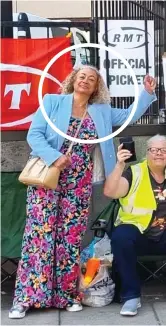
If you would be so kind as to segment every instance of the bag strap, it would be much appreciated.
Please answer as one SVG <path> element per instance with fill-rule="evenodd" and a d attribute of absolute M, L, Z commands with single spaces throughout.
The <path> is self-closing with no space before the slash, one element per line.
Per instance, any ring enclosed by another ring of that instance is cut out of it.
<path fill-rule="evenodd" d="M 74 136 L 74 138 L 77 138 L 79 132 L 84 119 L 87 113 L 87 108 L 84 113 L 78 126 L 76 132 Z M 71 152 L 74 144 L 75 144 L 74 140 L 73 143 L 72 141 L 66 153 L 66 155 L 69 155 Z"/>

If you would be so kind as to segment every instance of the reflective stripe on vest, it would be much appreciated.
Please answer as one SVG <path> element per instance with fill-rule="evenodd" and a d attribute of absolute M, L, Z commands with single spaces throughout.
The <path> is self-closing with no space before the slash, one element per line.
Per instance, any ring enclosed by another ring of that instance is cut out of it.
<path fill-rule="evenodd" d="M 125 213 L 129 213 L 135 215 L 139 215 L 152 214 L 153 212 L 153 210 L 152 209 L 138 208 L 133 207 L 131 204 L 126 206 L 123 205 L 123 210 Z"/>

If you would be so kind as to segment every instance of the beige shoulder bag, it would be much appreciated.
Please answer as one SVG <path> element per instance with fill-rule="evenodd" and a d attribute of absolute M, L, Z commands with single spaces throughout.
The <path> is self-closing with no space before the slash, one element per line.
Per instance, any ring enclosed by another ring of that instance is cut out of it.
<path fill-rule="evenodd" d="M 34 157 L 29 160 L 28 161 L 25 167 L 19 176 L 18 180 L 22 183 L 26 185 L 33 186 L 37 186 L 55 190 L 58 184 L 60 174 L 61 170 L 57 167 L 53 165 L 49 167 L 46 164 L 41 158 L 37 157 Z M 76 132 L 74 137 L 77 138 L 79 132 L 83 121 L 87 113 L 87 109 L 84 113 Z M 71 143 L 65 155 L 69 155 L 71 153 L 74 142 L 71 142 Z"/>

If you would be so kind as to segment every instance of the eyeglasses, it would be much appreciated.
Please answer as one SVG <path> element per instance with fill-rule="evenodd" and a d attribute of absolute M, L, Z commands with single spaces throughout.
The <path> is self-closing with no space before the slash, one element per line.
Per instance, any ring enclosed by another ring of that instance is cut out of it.
<path fill-rule="evenodd" d="M 160 151 L 161 154 L 166 154 L 166 148 L 159 148 L 151 147 L 153 148 L 149 148 L 148 151 L 153 154 L 156 154 Z"/>

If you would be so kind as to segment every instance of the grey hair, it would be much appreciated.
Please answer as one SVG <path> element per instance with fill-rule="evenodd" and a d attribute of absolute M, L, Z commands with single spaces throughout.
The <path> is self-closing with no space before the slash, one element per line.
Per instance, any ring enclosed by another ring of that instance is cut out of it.
<path fill-rule="evenodd" d="M 97 89 L 94 94 L 92 94 L 89 100 L 90 105 L 91 104 L 95 103 L 104 104 L 109 104 L 110 102 L 110 94 L 108 89 L 99 71 L 94 66 L 88 65 L 81 65 L 81 66 L 74 68 L 74 69 L 67 77 L 62 84 L 62 86 L 60 89 L 61 93 L 64 94 L 69 94 L 73 93 L 74 89 L 73 85 L 74 85 L 75 78 L 78 72 L 83 69 L 85 68 L 89 68 L 95 71 L 98 77 L 97 88 Z"/>
<path fill-rule="evenodd" d="M 166 143 L 166 136 L 158 134 L 154 136 L 149 139 L 148 138 L 147 145 L 147 149 L 151 147 L 151 144 L 155 141 L 165 141 Z"/>

